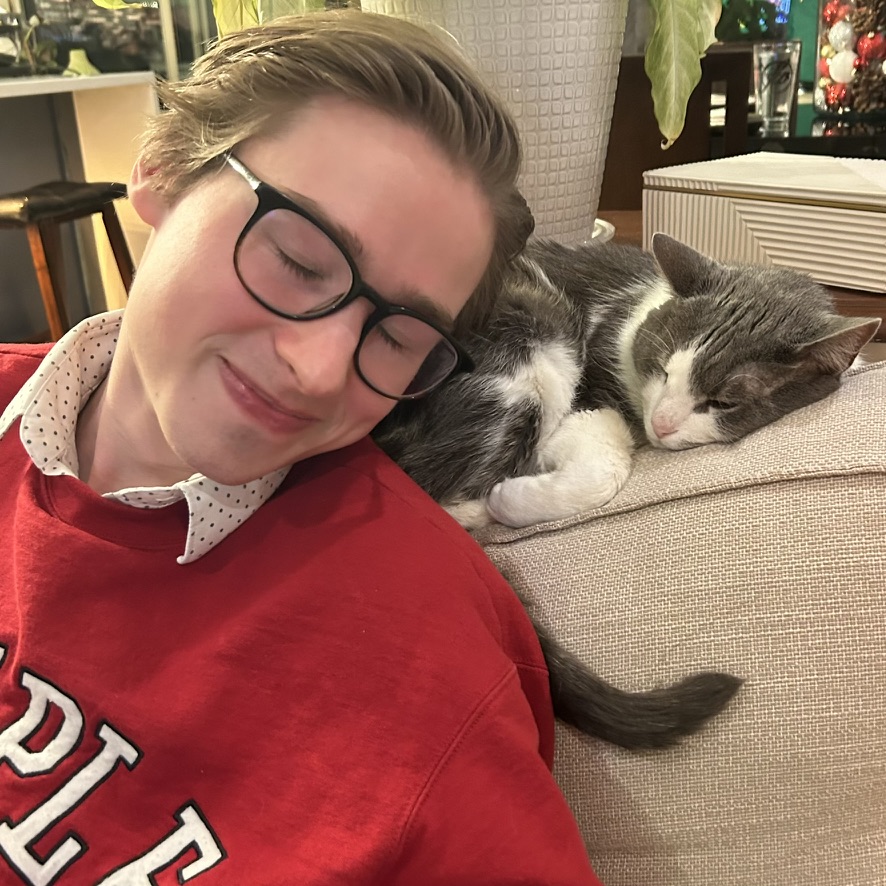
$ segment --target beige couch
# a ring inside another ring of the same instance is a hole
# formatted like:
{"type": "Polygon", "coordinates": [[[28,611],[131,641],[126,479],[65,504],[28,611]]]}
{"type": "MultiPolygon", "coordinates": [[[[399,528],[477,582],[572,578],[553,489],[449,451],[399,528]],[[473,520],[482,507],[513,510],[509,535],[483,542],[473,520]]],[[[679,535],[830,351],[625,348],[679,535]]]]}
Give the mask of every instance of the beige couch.
{"type": "Polygon", "coordinates": [[[634,754],[560,730],[555,772],[579,822],[597,872],[606,886],[870,886],[886,883],[886,362],[851,370],[838,393],[734,444],[675,453],[641,450],[628,485],[609,506],[572,519],[518,531],[493,528],[478,536],[490,555],[529,597],[544,621],[600,674],[627,688],[646,688],[698,669],[727,669],[748,681],[726,712],[676,750],[634,754]]]}

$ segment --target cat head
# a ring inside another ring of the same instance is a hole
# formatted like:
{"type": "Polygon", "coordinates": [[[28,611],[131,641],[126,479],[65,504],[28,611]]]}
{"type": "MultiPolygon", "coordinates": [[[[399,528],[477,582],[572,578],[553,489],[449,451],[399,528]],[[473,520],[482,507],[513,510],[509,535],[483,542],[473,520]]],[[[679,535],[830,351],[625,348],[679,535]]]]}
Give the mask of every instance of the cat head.
{"type": "Polygon", "coordinates": [[[674,294],[646,315],[633,340],[632,354],[638,380],[634,399],[642,405],[645,434],[652,444],[661,448],[684,449],[712,442],[732,442],[796,409],[821,399],[838,388],[840,377],[880,326],[878,319],[841,317],[834,309],[830,294],[806,275],[790,269],[718,263],[663,234],[655,234],[651,249],[674,294]]]}

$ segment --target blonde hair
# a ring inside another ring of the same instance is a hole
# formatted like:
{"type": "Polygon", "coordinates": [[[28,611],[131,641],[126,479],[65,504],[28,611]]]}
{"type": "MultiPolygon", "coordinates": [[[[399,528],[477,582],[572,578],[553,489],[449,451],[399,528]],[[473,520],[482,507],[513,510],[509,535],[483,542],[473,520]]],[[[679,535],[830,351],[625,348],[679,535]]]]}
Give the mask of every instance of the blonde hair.
{"type": "Polygon", "coordinates": [[[522,156],[516,125],[501,99],[484,85],[478,74],[457,50],[419,26],[400,19],[352,10],[285,17],[226,36],[195,64],[190,78],[160,86],[160,98],[168,110],[153,119],[142,146],[142,162],[154,172],[157,189],[172,199],[192,187],[199,179],[222,164],[224,154],[252,136],[270,133],[300,107],[321,96],[340,96],[364,103],[419,128],[441,148],[455,166],[471,171],[491,204],[496,230],[494,253],[484,280],[459,318],[457,329],[479,322],[491,306],[507,262],[522,249],[533,227],[532,217],[516,186],[522,156]]]}

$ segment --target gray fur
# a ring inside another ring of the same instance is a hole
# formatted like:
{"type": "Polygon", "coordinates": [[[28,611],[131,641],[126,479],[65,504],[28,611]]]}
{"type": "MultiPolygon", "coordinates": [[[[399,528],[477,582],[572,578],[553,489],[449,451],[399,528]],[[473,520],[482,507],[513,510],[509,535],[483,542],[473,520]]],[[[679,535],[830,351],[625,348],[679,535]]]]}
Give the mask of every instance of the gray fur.
{"type": "MultiPolygon", "coordinates": [[[[469,528],[493,517],[503,489],[517,504],[518,525],[587,508],[599,476],[605,495],[615,494],[624,478],[623,463],[631,456],[631,432],[639,443],[650,433],[642,387],[651,381],[663,385],[663,369],[675,352],[690,348],[695,355],[684,381],[690,390],[683,400],[707,416],[704,426],[717,441],[733,441],[793,410],[826,396],[876,329],[879,322],[839,318],[826,291],[801,274],[783,269],[722,266],[659,234],[653,241],[654,257],[633,248],[611,245],[571,249],[552,242],[536,241],[516,263],[489,322],[464,343],[477,367],[420,402],[402,402],[376,431],[376,440],[410,475],[469,528]],[[587,431],[603,455],[599,458],[574,438],[587,431]],[[641,322],[631,316],[653,296],[657,305],[641,322]],[[546,498],[563,496],[559,509],[546,512],[546,498]]],[[[555,715],[583,732],[629,748],[662,748],[695,731],[726,705],[742,681],[725,673],[699,673],[673,685],[643,693],[626,693],[603,681],[536,622],[536,629],[549,671],[555,715]]]]}
{"type": "Polygon", "coordinates": [[[732,442],[798,408],[819,400],[837,388],[840,376],[877,329],[878,320],[839,317],[826,290],[804,275],[788,269],[722,265],[659,233],[653,240],[653,256],[637,249],[612,244],[571,248],[549,241],[532,242],[506,282],[497,307],[486,325],[464,342],[476,362],[475,372],[459,377],[424,400],[401,403],[376,431],[376,440],[420,485],[445,506],[486,498],[500,481],[540,473],[539,443],[543,428],[560,425],[569,412],[612,408],[624,416],[638,443],[647,442],[636,387],[658,374],[674,351],[691,345],[698,349],[689,377],[698,412],[711,412],[719,442],[732,442]],[[524,371],[534,372],[533,360],[554,345],[571,357],[576,379],[566,407],[544,396],[544,378],[517,402],[503,402],[501,387],[524,371]],[[636,377],[629,378],[619,360],[618,341],[633,310],[657,286],[669,286],[672,296],[650,313],[636,331],[629,353],[636,377]]]}
{"type": "MultiPolygon", "coordinates": [[[[614,411],[625,420],[639,443],[649,434],[640,388],[659,377],[674,352],[690,349],[694,354],[687,381],[696,410],[714,419],[717,441],[730,442],[830,393],[879,325],[878,320],[840,318],[827,292],[804,275],[784,269],[721,265],[659,234],[653,242],[653,255],[617,245],[571,249],[552,242],[535,242],[515,265],[491,320],[465,344],[477,363],[475,372],[459,378],[424,401],[401,404],[377,431],[376,440],[434,497],[457,512],[459,503],[487,502],[503,485],[521,483],[527,475],[554,476],[559,470],[575,477],[575,463],[546,464],[545,447],[577,414],[614,411]],[[657,292],[659,304],[640,321],[630,320],[638,305],[657,292]],[[555,353],[568,356],[555,379],[540,355],[555,353]],[[636,323],[633,337],[624,333],[636,323]]],[[[548,667],[555,715],[582,732],[633,749],[668,747],[721,711],[738,690],[742,680],[725,673],[705,672],[648,692],[626,693],[600,679],[540,624],[534,622],[548,667]]]]}

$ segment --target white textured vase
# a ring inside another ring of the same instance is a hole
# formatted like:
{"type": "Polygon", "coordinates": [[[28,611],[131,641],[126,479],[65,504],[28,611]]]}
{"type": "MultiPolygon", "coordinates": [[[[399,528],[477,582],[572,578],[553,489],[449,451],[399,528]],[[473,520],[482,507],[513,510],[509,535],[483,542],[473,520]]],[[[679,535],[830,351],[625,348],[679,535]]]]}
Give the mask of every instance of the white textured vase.
{"type": "Polygon", "coordinates": [[[517,120],[526,151],[521,186],[536,219],[536,234],[575,244],[591,239],[602,179],[627,10],[627,0],[361,0],[363,10],[389,14],[443,27],[460,43],[464,51],[509,104],[517,120]]]}

